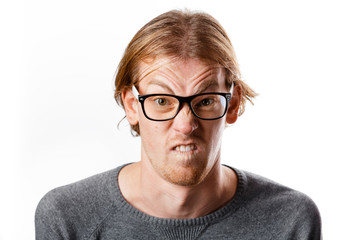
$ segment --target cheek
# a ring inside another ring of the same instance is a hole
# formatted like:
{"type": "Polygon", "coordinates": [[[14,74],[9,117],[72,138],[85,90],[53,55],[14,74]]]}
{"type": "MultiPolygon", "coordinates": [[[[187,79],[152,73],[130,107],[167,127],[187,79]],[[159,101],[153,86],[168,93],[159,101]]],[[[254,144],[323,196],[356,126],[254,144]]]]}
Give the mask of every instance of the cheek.
{"type": "Polygon", "coordinates": [[[211,121],[209,121],[205,122],[204,127],[204,131],[207,136],[207,139],[216,141],[216,140],[221,138],[223,131],[225,127],[225,118],[220,118],[222,119],[211,121]]]}
{"type": "Polygon", "coordinates": [[[204,124],[203,138],[207,143],[207,148],[209,153],[213,154],[217,154],[221,147],[221,144],[223,132],[225,128],[225,123],[224,118],[221,119],[213,121],[209,121],[205,123],[204,124]]]}
{"type": "Polygon", "coordinates": [[[151,121],[142,116],[141,115],[139,123],[141,138],[142,144],[148,149],[157,149],[160,147],[164,148],[165,139],[166,135],[165,134],[165,130],[163,125],[166,125],[162,122],[151,121]]]}

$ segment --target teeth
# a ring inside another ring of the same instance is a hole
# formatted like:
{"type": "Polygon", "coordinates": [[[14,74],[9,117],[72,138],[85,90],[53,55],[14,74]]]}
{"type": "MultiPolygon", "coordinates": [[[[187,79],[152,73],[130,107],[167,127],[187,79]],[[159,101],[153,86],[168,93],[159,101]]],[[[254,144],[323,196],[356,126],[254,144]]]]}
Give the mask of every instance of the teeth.
{"type": "Polygon", "coordinates": [[[191,151],[195,149],[196,148],[195,145],[191,144],[192,145],[180,145],[175,148],[176,151],[185,152],[191,151]]]}

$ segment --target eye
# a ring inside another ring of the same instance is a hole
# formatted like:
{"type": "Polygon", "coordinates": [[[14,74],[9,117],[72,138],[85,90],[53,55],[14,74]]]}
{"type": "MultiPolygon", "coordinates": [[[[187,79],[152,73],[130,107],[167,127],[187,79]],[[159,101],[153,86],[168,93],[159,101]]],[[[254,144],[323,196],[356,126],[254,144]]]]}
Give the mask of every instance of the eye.
{"type": "Polygon", "coordinates": [[[214,99],[208,98],[204,98],[206,99],[202,99],[201,102],[197,103],[201,106],[206,106],[211,105],[214,101],[214,99]]]}
{"type": "Polygon", "coordinates": [[[158,98],[154,100],[157,104],[162,106],[166,105],[168,101],[164,98],[158,98]]]}

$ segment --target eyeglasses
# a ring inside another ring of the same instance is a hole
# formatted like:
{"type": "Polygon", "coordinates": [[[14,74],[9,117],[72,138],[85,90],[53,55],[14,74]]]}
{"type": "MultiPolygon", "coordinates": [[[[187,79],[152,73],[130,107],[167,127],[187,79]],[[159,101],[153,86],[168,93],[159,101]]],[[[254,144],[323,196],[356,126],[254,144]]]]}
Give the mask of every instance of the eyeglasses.
{"type": "Polygon", "coordinates": [[[141,104],[143,112],[146,118],[150,120],[157,121],[163,121],[170,120],[176,117],[180,111],[183,103],[187,103],[190,107],[191,111],[197,118],[205,120],[215,120],[223,117],[228,109],[229,102],[231,98],[233,86],[231,88],[229,93],[209,92],[211,93],[202,93],[186,97],[168,94],[154,94],[140,95],[134,85],[133,87],[133,93],[138,99],[141,104]]]}

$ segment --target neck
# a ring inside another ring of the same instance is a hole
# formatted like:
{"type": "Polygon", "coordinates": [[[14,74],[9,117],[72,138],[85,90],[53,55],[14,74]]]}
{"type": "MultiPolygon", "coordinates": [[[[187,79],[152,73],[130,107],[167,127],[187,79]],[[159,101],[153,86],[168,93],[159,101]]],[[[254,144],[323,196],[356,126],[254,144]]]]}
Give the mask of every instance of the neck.
{"type": "Polygon", "coordinates": [[[146,163],[138,162],[124,168],[119,176],[119,182],[121,190],[124,196],[129,203],[139,210],[149,215],[162,218],[169,218],[180,219],[201,217],[210,213],[220,208],[232,199],[235,193],[237,184],[236,175],[232,170],[217,163],[211,170],[206,178],[200,183],[194,186],[181,186],[170,183],[148,170],[146,163]]]}

